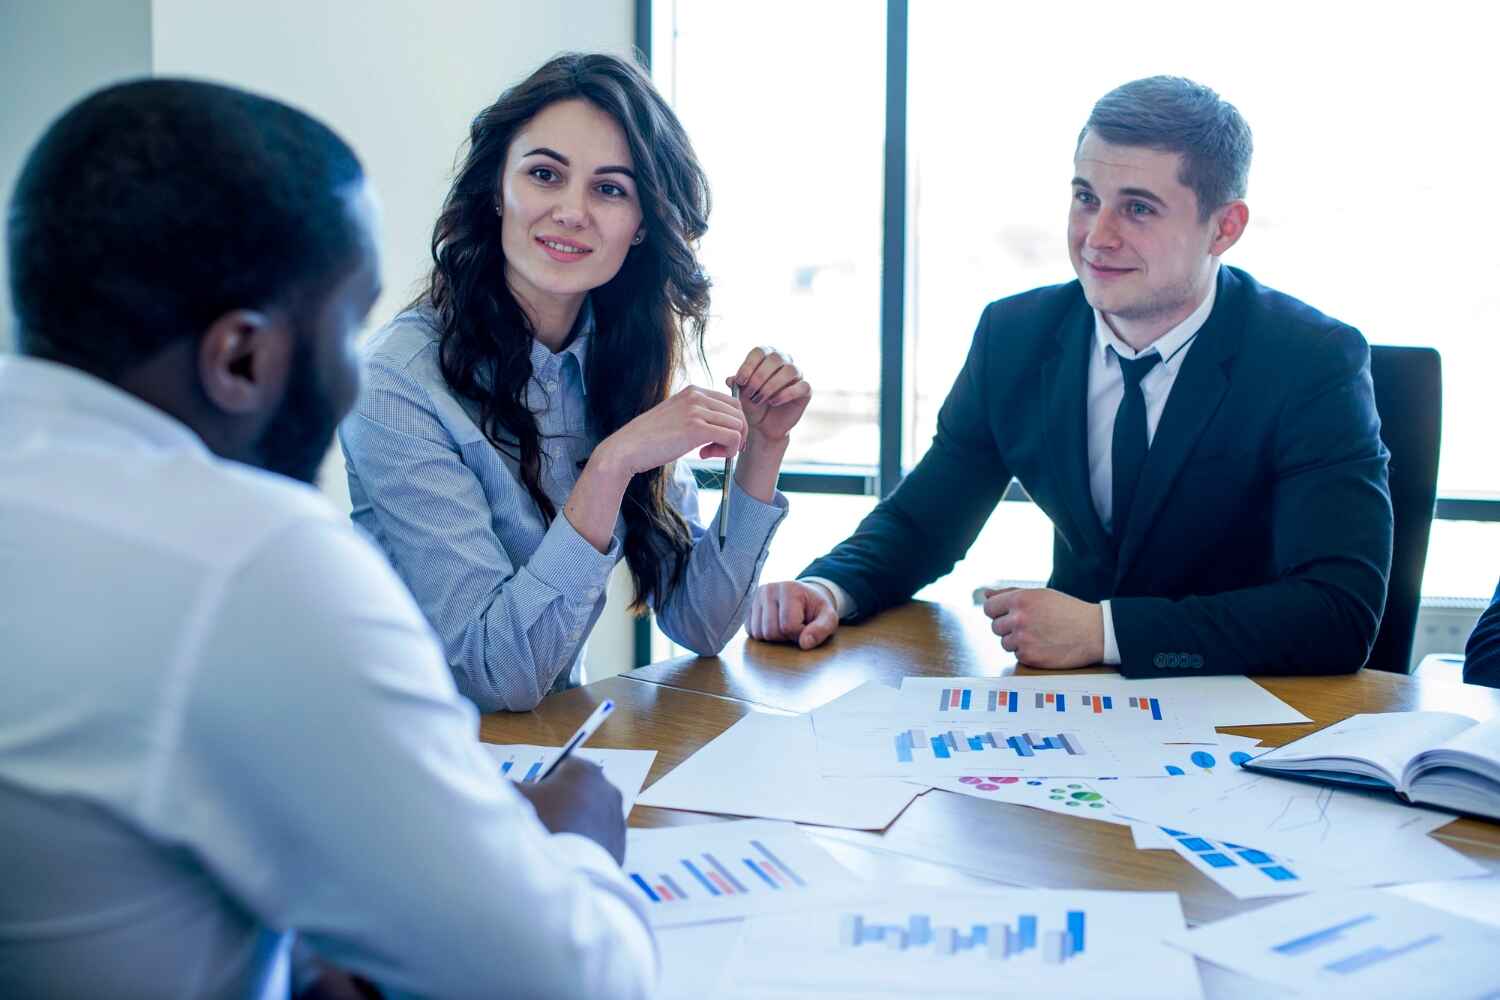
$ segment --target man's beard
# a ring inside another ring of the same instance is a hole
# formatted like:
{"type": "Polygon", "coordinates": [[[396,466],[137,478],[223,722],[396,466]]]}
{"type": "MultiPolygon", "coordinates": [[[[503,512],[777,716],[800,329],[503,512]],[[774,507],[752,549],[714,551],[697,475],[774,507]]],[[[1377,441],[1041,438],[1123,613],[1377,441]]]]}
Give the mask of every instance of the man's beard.
{"type": "Polygon", "coordinates": [[[286,394],[257,446],[262,468],[310,484],[315,484],[320,466],[332,442],[340,418],[318,379],[313,357],[313,337],[299,330],[286,394]]]}

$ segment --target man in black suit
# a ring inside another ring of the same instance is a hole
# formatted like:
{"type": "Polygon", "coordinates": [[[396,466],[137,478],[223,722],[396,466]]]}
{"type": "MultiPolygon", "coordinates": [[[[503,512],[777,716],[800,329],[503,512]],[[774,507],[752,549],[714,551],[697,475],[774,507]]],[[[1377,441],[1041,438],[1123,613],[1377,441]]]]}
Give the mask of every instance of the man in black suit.
{"type": "Polygon", "coordinates": [[[817,646],[843,621],[871,615],[900,602],[948,571],[966,552],[1014,476],[1054,525],[1054,571],[1048,589],[992,591],[983,607],[1003,645],[1030,666],[1065,669],[1105,662],[1131,677],[1251,673],[1329,673],[1358,671],[1372,649],[1383,609],[1392,547],[1392,512],[1365,342],[1358,332],[1220,262],[1246,228],[1251,132],[1239,113],[1210,89],[1179,78],[1156,77],[1125,84],[1097,102],[1077,144],[1068,237],[1076,280],[996,301],[984,310],[964,368],[943,406],[930,452],[850,537],[792,581],[765,585],[756,594],[748,626],[751,637],[817,646]]]}

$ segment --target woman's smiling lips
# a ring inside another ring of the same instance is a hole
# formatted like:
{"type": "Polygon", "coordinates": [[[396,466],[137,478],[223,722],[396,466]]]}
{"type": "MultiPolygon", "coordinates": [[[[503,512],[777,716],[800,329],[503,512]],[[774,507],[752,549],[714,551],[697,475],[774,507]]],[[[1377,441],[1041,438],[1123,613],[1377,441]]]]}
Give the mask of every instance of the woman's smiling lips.
{"type": "Polygon", "coordinates": [[[592,253],[592,248],[572,240],[560,237],[550,236],[538,236],[535,241],[547,255],[557,261],[565,263],[572,263],[583,259],[592,253]]]}

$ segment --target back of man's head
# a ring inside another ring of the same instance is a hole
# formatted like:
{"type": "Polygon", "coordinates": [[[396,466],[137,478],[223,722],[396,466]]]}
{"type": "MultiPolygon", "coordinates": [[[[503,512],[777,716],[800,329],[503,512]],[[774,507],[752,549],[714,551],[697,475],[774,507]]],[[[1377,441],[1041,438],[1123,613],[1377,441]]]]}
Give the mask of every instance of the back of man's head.
{"type": "Polygon", "coordinates": [[[1079,137],[1079,145],[1091,131],[1110,144],[1148,148],[1182,155],[1181,183],[1195,191],[1201,220],[1206,221],[1218,207],[1246,196],[1253,145],[1251,130],[1239,111],[1208,87],[1178,76],[1157,76],[1131,81],[1109,92],[1096,103],[1079,137]]]}
{"type": "Polygon", "coordinates": [[[198,337],[219,317],[233,310],[279,308],[294,315],[311,306],[348,264],[362,235],[350,220],[346,196],[363,174],[354,152],[326,126],[285,104],[228,87],[195,81],[148,79],[108,87],[79,102],[51,125],[25,162],[10,204],[7,229],[11,291],[21,352],[76,367],[112,382],[182,339],[198,337]]]}

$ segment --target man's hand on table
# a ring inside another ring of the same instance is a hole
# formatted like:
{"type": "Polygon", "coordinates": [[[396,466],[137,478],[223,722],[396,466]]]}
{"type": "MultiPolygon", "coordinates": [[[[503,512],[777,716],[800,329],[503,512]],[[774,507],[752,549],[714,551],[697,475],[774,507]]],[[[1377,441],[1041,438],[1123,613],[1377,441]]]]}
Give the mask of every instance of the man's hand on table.
{"type": "Polygon", "coordinates": [[[833,595],[822,585],[798,581],[788,581],[761,585],[755,592],[745,628],[752,639],[794,643],[804,650],[815,648],[835,632],[840,624],[833,595]]]}
{"type": "Polygon", "coordinates": [[[546,780],[538,783],[515,785],[516,790],[530,801],[540,821],[552,833],[575,833],[594,841],[611,854],[619,864],[624,862],[626,828],[621,791],[604,778],[602,767],[575,757],[564,760],[546,780]]]}
{"type": "Polygon", "coordinates": [[[1104,659],[1104,627],[1101,605],[1082,601],[1051,589],[1005,588],[985,591],[984,613],[992,619],[991,630],[1000,637],[1004,648],[1017,654],[1018,661],[1025,666],[1047,669],[1070,669],[1098,664],[1104,659]]]}

